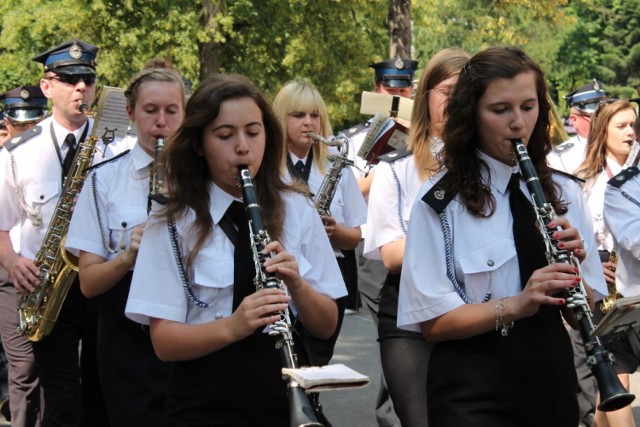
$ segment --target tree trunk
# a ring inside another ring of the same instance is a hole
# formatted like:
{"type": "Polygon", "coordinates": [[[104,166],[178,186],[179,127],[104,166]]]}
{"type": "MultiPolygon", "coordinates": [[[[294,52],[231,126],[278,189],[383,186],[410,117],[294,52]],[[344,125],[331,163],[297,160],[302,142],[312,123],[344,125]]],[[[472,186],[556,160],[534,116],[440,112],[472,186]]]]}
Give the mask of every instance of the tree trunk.
{"type": "Polygon", "coordinates": [[[207,41],[203,42],[198,42],[198,47],[200,63],[200,82],[211,73],[219,72],[221,63],[221,52],[222,48],[220,44],[214,41],[214,36],[219,30],[219,25],[214,19],[215,15],[224,7],[224,0],[203,0],[201,5],[202,9],[202,13],[200,21],[201,26],[206,30],[209,37],[207,41]]]}
{"type": "Polygon", "coordinates": [[[412,42],[411,31],[411,0],[389,0],[388,24],[390,39],[390,46],[389,50],[391,58],[398,56],[405,58],[411,58],[411,46],[412,42]]]}

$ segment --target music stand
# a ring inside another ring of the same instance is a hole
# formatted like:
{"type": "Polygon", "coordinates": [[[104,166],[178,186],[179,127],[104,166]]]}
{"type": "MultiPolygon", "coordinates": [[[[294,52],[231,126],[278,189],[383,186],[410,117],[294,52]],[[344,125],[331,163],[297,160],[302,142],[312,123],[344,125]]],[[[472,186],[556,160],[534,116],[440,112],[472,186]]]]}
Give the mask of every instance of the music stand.
{"type": "Polygon", "coordinates": [[[613,307],[606,314],[597,326],[592,332],[592,336],[597,336],[621,333],[627,333],[630,329],[639,327],[640,317],[640,296],[632,296],[634,297],[619,298],[613,307]]]}

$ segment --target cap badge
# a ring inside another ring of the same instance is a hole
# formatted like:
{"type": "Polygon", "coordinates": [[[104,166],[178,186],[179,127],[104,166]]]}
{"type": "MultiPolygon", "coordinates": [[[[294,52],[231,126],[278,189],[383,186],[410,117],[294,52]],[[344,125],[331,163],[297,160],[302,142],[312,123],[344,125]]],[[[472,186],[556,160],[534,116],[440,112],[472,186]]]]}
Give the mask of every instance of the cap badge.
{"type": "Polygon", "coordinates": [[[599,91],[600,89],[600,87],[597,80],[594,79],[594,83],[593,87],[595,91],[599,91]]]}
{"type": "Polygon", "coordinates": [[[405,66],[404,61],[399,57],[397,57],[394,66],[398,69],[403,69],[405,66]]]}
{"type": "Polygon", "coordinates": [[[29,91],[25,88],[23,87],[20,92],[20,95],[23,100],[28,100],[30,97],[29,91]]]}
{"type": "Polygon", "coordinates": [[[71,58],[76,59],[80,59],[82,56],[83,52],[81,48],[75,41],[69,50],[69,54],[71,58]]]}

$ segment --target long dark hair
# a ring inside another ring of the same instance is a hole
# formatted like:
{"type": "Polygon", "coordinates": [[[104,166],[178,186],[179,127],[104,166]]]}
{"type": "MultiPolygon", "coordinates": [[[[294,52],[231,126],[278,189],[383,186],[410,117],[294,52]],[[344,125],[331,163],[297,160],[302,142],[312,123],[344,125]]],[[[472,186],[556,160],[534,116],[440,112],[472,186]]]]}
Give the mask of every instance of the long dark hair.
{"type": "Polygon", "coordinates": [[[189,208],[195,212],[196,218],[191,230],[196,237],[196,244],[187,259],[187,265],[191,265],[198,251],[205,243],[210,236],[214,224],[209,211],[211,178],[205,158],[196,153],[203,151],[203,130],[218,116],[222,102],[230,99],[249,98],[253,100],[262,112],[266,141],[264,154],[261,165],[254,178],[258,201],[262,209],[264,223],[272,240],[278,240],[282,233],[284,213],[284,203],[280,193],[291,188],[282,181],[279,168],[283,149],[281,129],[268,101],[249,79],[243,76],[234,74],[212,74],[205,79],[192,94],[187,103],[184,120],[174,136],[172,142],[166,152],[165,162],[167,184],[171,197],[164,214],[169,218],[179,218],[185,214],[189,208]]]}
{"type": "Polygon", "coordinates": [[[491,193],[490,184],[482,178],[481,169],[489,166],[477,157],[476,150],[479,143],[479,135],[476,122],[479,101],[484,94],[489,84],[497,79],[513,79],[519,74],[532,71],[535,75],[539,114],[527,147],[531,159],[536,169],[547,200],[559,215],[566,213],[566,205],[560,199],[560,192],[551,179],[552,171],[547,164],[546,157],[552,148],[549,135],[549,114],[550,106],[547,96],[547,88],[541,68],[518,47],[491,47],[473,56],[463,68],[446,110],[447,120],[442,137],[444,144],[442,152],[442,166],[449,171],[451,189],[457,192],[463,203],[473,215],[484,217],[491,216],[495,210],[495,199],[491,193]]]}

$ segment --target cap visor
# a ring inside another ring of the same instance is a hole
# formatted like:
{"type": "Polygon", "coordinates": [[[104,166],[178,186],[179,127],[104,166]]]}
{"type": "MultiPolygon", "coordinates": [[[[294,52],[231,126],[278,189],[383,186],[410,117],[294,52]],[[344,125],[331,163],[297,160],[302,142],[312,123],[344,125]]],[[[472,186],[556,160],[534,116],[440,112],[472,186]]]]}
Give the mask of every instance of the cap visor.
{"type": "Polygon", "coordinates": [[[69,66],[61,67],[54,69],[48,70],[58,74],[73,75],[83,74],[85,75],[89,74],[93,75],[97,74],[94,68],[84,65],[71,65],[69,66]]]}
{"type": "Polygon", "coordinates": [[[389,87],[396,88],[404,88],[408,87],[412,85],[410,80],[383,80],[383,84],[384,84],[389,87]]]}
{"type": "Polygon", "coordinates": [[[11,121],[19,123],[29,122],[33,121],[38,120],[45,117],[47,113],[47,110],[35,109],[29,109],[25,110],[11,110],[6,113],[6,117],[8,117],[11,121]]]}

